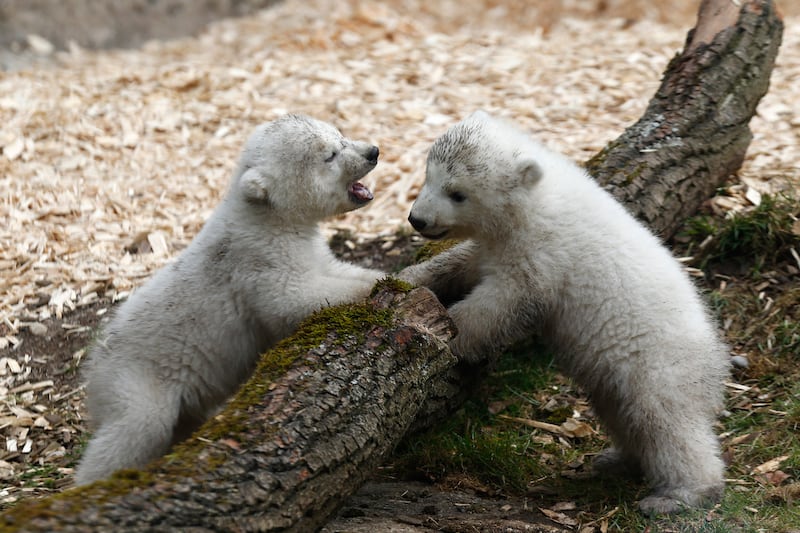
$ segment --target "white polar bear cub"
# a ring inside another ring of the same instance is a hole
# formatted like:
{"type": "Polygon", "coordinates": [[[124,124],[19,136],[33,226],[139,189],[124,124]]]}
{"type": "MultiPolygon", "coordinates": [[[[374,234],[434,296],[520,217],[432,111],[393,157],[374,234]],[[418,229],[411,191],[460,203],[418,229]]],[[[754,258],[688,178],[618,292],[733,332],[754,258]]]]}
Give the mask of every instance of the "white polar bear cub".
{"type": "Polygon", "coordinates": [[[290,115],[257,127],[247,141],[228,193],[194,240],[175,262],[158,272],[122,305],[87,359],[87,405],[95,430],[76,472],[76,484],[84,484],[106,477],[119,468],[142,466],[167,452],[172,444],[188,436],[226,400],[251,373],[260,354],[291,333],[302,319],[320,308],[365,298],[384,273],[341,262],[334,257],[317,225],[324,218],[358,208],[372,200],[372,193],[358,181],[377,165],[378,147],[344,138],[333,126],[304,116],[290,115]]]}
{"type": "Polygon", "coordinates": [[[454,292],[468,295],[448,309],[459,331],[450,346],[457,355],[472,362],[537,331],[556,349],[562,368],[587,391],[595,410],[605,424],[615,445],[595,459],[598,469],[634,468],[645,475],[654,491],[640,502],[640,508],[650,514],[677,512],[685,506],[706,505],[722,497],[724,467],[712,425],[723,400],[723,383],[730,365],[726,352],[693,284],[667,249],[582,169],[563,156],[547,150],[512,125],[478,111],[437,139],[429,152],[425,183],[411,210],[409,221],[422,235],[434,239],[446,237],[469,239],[429,261],[402,271],[400,277],[450,297],[454,292]]]}

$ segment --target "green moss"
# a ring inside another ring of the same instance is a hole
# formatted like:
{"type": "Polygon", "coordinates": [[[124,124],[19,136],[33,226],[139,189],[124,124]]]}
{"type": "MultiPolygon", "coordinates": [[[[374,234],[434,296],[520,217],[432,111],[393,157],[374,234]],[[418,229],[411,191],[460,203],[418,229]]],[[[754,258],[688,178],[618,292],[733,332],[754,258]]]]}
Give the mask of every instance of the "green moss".
{"type": "MultiPolygon", "coordinates": [[[[393,322],[393,311],[386,309],[376,309],[368,303],[358,303],[325,308],[313,314],[301,323],[294,334],[280,342],[261,357],[250,379],[229,402],[224,411],[206,423],[199,431],[198,436],[203,439],[190,439],[175,447],[173,453],[167,456],[162,466],[174,471],[185,469],[196,474],[199,466],[193,460],[188,463],[183,461],[182,457],[194,457],[208,447],[205,441],[216,441],[236,435],[240,445],[245,445],[248,438],[249,411],[253,406],[257,406],[275,381],[284,375],[302,359],[305,365],[314,365],[314,360],[307,357],[309,351],[323,344],[338,345],[352,342],[359,343],[363,341],[364,333],[374,327],[390,328],[393,322]]],[[[221,453],[204,457],[202,468],[210,471],[226,458],[226,454],[221,453]]],[[[380,282],[390,287],[400,287],[402,282],[388,279],[380,282]]],[[[263,439],[263,433],[259,433],[259,438],[263,439]]]]}
{"type": "Polygon", "coordinates": [[[30,500],[22,502],[17,506],[4,512],[2,518],[4,524],[0,524],[0,532],[9,531],[19,531],[19,525],[29,523],[37,519],[57,519],[63,516],[77,516],[90,505],[98,507],[113,498],[130,493],[133,489],[150,483],[153,479],[152,475],[145,471],[129,470],[123,470],[116,473],[109,479],[98,481],[90,485],[78,487],[68,491],[56,494],[40,500],[30,500]]]}
{"type": "Polygon", "coordinates": [[[589,174],[596,177],[601,169],[605,166],[609,155],[614,153],[624,144],[621,137],[609,142],[602,150],[601,150],[583,164],[583,166],[589,174]]]}
{"type": "Polygon", "coordinates": [[[600,151],[595,154],[595,155],[585,162],[583,166],[590,175],[594,175],[600,167],[604,165],[609,154],[616,149],[619,144],[618,140],[609,143],[600,151]]]}
{"type": "Polygon", "coordinates": [[[333,343],[341,343],[352,337],[361,342],[365,330],[371,327],[391,327],[394,312],[388,309],[376,309],[368,304],[351,304],[322,309],[301,323],[295,334],[278,344],[277,348],[297,347],[304,351],[318,346],[329,339],[331,331],[337,333],[333,343]]]}
{"type": "Polygon", "coordinates": [[[116,472],[111,476],[110,480],[124,483],[133,483],[137,485],[142,485],[154,481],[153,475],[143,470],[131,469],[124,469],[116,472]]]}
{"type": "MultiPolygon", "coordinates": [[[[597,179],[602,170],[605,175],[614,175],[621,174],[627,169],[624,167],[615,167],[612,174],[608,172],[611,169],[605,168],[609,155],[615,153],[624,143],[621,142],[621,137],[608,143],[601,151],[597,153],[583,164],[584,169],[592,176],[597,179]]],[[[647,167],[647,163],[638,163],[633,169],[624,174],[623,181],[625,185],[629,185],[639,178],[647,167]]],[[[614,181],[619,184],[619,179],[614,181]]]]}
{"type": "Polygon", "coordinates": [[[406,282],[391,276],[388,276],[378,281],[371,292],[370,297],[374,296],[381,291],[387,289],[394,292],[403,293],[407,293],[413,290],[414,286],[406,282]]]}
{"type": "Polygon", "coordinates": [[[452,239],[446,239],[438,241],[429,241],[418,250],[413,261],[416,263],[420,263],[429,259],[453,247],[461,241],[452,239]]]}
{"type": "Polygon", "coordinates": [[[625,184],[629,185],[639,178],[643,172],[647,167],[647,165],[643,163],[639,163],[629,174],[626,175],[625,180],[625,184]]]}

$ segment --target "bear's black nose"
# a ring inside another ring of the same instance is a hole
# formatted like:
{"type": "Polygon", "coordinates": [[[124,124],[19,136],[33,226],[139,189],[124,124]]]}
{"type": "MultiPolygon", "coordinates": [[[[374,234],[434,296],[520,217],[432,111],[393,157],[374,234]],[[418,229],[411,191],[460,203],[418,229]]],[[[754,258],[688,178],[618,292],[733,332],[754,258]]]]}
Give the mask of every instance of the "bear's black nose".
{"type": "Polygon", "coordinates": [[[409,215],[408,220],[409,222],[415,230],[420,231],[424,230],[427,225],[427,223],[423,220],[416,218],[411,215],[409,215]]]}
{"type": "Polygon", "coordinates": [[[376,146],[372,146],[367,152],[366,157],[368,161],[374,164],[376,164],[378,159],[379,153],[379,148],[376,146]]]}

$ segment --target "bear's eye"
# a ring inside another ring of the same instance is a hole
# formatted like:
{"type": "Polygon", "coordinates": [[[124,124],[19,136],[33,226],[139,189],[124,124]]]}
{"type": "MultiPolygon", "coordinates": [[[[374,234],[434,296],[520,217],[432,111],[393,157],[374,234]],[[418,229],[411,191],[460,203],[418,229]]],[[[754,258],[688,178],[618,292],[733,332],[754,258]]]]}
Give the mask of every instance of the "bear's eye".
{"type": "Polygon", "coordinates": [[[467,197],[463,194],[457,191],[453,191],[448,194],[449,198],[453,201],[457,203],[461,203],[465,201],[467,197]]]}
{"type": "Polygon", "coordinates": [[[329,157],[325,159],[325,162],[328,163],[332,162],[335,159],[339,152],[333,151],[329,157]]]}

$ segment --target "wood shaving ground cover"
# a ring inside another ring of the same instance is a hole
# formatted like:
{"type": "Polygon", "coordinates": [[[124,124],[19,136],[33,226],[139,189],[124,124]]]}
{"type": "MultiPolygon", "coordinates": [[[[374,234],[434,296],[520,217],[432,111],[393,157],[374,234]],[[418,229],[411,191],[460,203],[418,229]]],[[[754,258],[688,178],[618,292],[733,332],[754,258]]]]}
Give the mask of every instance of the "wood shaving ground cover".
{"type": "MultiPolygon", "coordinates": [[[[69,451],[81,432],[81,388],[54,387],[53,375],[41,375],[49,354],[35,354],[27,344],[15,350],[20,329],[47,337],[47,318],[66,316],[64,321],[49,321],[50,333],[61,327],[80,341],[65,348],[80,362],[88,333],[80,318],[98,298],[122,298],[189,244],[224,193],[244,139],[255,125],[288,112],[306,113],[335,124],[347,135],[379,144],[382,155],[378,166],[365,180],[377,197],[369,206],[331,222],[327,230],[346,229],[362,240],[407,229],[405,218],[423,178],[427,148],[445,129],[478,107],[515,119],[549,145],[579,160],[587,159],[641,115],[669,59],[682,47],[686,32],[694,23],[694,2],[668,3],[665,9],[644,0],[608,0],[609,16],[598,17],[594,3],[563,0],[535,10],[527,1],[462,0],[437,2],[290,0],[252,17],[218,22],[199,36],[165,43],[151,42],[139,50],[94,52],[77,49],[55,55],[56,64],[0,75],[0,425],[6,448],[0,451],[0,503],[7,504],[31,493],[24,480],[42,479],[36,491],[53,490],[69,482],[69,451]]],[[[800,100],[800,12],[786,20],[784,39],[770,90],[751,124],[755,135],[732,195],[718,197],[712,206],[725,211],[744,208],[760,198],[752,191],[769,192],[800,184],[800,100]]]]}
{"type": "MultiPolygon", "coordinates": [[[[187,245],[224,193],[244,139],[255,125],[288,112],[302,112],[336,124],[346,135],[379,144],[382,156],[378,167],[364,180],[377,196],[370,206],[330,222],[328,229],[347,229],[362,239],[406,229],[405,218],[423,177],[426,152],[432,141],[449,126],[477,108],[511,117],[552,147],[582,161],[588,158],[641,115],[669,59],[681,48],[692,17],[668,24],[651,18],[569,18],[579,10],[567,1],[557,9],[535,11],[522,2],[347,2],[291,0],[249,18],[217,22],[199,36],[165,43],[151,42],[139,50],[95,52],[76,49],[59,55],[56,67],[0,74],[0,326],[0,349],[15,344],[19,329],[94,301],[101,295],[122,298],[187,245]]],[[[752,122],[755,136],[740,174],[746,185],[768,191],[800,182],[798,144],[800,133],[800,46],[798,17],[787,17],[783,43],[769,93],[752,122]]]]}
{"type": "MultiPolygon", "coordinates": [[[[303,112],[334,123],[348,135],[377,143],[383,152],[379,166],[366,180],[377,196],[372,205],[332,222],[329,227],[350,229],[362,239],[404,228],[406,215],[423,178],[426,151],[435,137],[474,109],[481,108],[516,119],[554,148],[584,161],[640,116],[670,57],[681,47],[687,28],[644,20],[559,18],[546,31],[534,25],[523,5],[489,9],[486,15],[460,19],[454,14],[471,12],[462,4],[442,3],[436,12],[423,3],[406,3],[404,8],[373,2],[339,2],[333,10],[328,0],[309,2],[290,1],[252,17],[218,22],[197,38],[149,44],[140,50],[109,52],[72,51],[59,57],[59,67],[3,74],[0,80],[0,221],[0,323],[5,326],[7,345],[24,322],[35,322],[95,300],[100,293],[122,297],[188,244],[224,193],[242,143],[253,126],[287,112],[303,112]]],[[[755,135],[741,176],[769,191],[770,178],[798,180],[800,120],[795,92],[800,82],[797,18],[789,18],[770,90],[752,123],[755,135]]]]}

